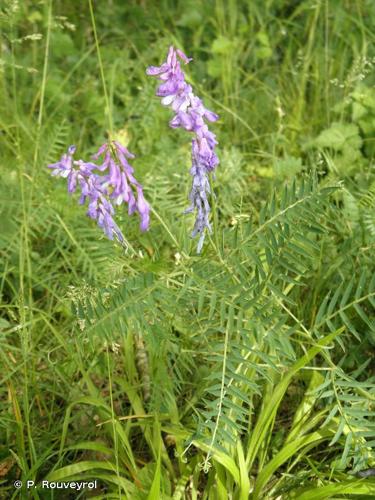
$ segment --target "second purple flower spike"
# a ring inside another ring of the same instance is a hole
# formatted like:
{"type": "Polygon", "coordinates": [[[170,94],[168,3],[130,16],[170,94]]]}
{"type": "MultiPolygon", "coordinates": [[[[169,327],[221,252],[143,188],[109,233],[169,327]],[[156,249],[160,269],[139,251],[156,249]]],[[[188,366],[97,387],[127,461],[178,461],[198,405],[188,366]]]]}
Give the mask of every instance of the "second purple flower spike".
{"type": "Polygon", "coordinates": [[[162,81],[156,92],[157,96],[162,97],[161,101],[163,105],[171,107],[175,114],[170,123],[171,128],[183,128],[188,131],[193,132],[194,136],[192,140],[192,165],[190,172],[193,178],[191,191],[189,196],[191,204],[185,213],[196,211],[196,219],[192,236],[200,235],[197,251],[199,254],[203,246],[206,230],[212,232],[209,219],[210,207],[208,199],[210,188],[208,173],[214,170],[219,163],[215,150],[217,143],[215,134],[209,130],[206,122],[213,122],[218,119],[218,115],[206,109],[200,99],[194,95],[192,88],[185,80],[185,76],[181,68],[180,60],[187,65],[192,59],[187,57],[181,50],[170,47],[166,61],[159,67],[150,66],[147,70],[147,74],[156,77],[162,81]]]}
{"type": "Polygon", "coordinates": [[[83,205],[88,199],[88,206],[87,215],[96,221],[110,240],[115,235],[120,242],[124,244],[125,238],[114,220],[115,210],[113,205],[120,205],[127,202],[129,215],[138,212],[140,219],[140,227],[143,232],[149,228],[149,219],[150,207],[144,198],[142,185],[134,178],[134,170],[128,162],[128,158],[135,158],[129,151],[116,140],[102,145],[93,157],[94,160],[103,159],[101,164],[74,160],[75,146],[70,146],[59,162],[49,165],[48,168],[52,169],[52,175],[67,178],[68,184],[68,193],[74,193],[78,186],[81,192],[80,201],[83,205]]]}

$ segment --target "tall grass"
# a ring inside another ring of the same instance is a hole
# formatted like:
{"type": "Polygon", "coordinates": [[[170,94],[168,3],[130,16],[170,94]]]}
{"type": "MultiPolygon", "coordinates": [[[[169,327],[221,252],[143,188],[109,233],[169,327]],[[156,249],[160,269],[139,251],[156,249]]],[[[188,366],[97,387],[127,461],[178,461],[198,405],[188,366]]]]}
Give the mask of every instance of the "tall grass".
{"type": "Polygon", "coordinates": [[[375,491],[374,479],[358,477],[359,472],[374,466],[374,378],[373,365],[375,288],[373,254],[375,238],[373,40],[374,6],[369,1],[316,1],[103,2],[5,1],[0,8],[1,38],[1,81],[0,290],[1,296],[0,491],[3,498],[60,498],[61,491],[14,489],[13,480],[98,480],[97,491],[69,492],[76,498],[180,499],[337,498],[372,497],[375,491]],[[172,42],[195,59],[189,73],[192,84],[221,118],[218,126],[221,162],[215,183],[217,226],[201,257],[195,254],[195,243],[188,237],[193,220],[183,215],[188,191],[188,145],[167,128],[168,114],[154,97],[154,85],[145,77],[145,67],[160,62],[172,42]],[[103,237],[61,184],[50,179],[45,165],[58,159],[69,144],[75,143],[84,157],[105,141],[109,131],[137,152],[137,167],[154,210],[150,232],[139,235],[136,220],[123,217],[119,222],[131,247],[128,253],[103,237]]]}

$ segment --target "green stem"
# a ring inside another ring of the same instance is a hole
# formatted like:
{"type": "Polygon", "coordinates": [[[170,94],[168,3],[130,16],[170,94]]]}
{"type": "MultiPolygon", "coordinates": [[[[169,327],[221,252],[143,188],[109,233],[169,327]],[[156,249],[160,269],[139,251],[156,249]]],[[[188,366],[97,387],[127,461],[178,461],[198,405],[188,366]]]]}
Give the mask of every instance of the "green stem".
{"type": "Polygon", "coordinates": [[[106,107],[105,113],[108,119],[108,121],[110,140],[113,135],[113,124],[112,117],[111,106],[105,80],[103,65],[100,50],[98,38],[97,33],[94,13],[93,9],[92,0],[88,0],[89,4],[91,19],[98,59],[99,66],[101,77],[104,95],[105,99],[106,107]]]}
{"type": "MultiPolygon", "coordinates": [[[[167,233],[170,237],[172,241],[179,250],[181,249],[181,246],[163,219],[154,208],[151,208],[151,211],[159,221],[166,231],[167,233]]],[[[185,256],[187,255],[183,253],[184,257],[185,256]]]]}
{"type": "Polygon", "coordinates": [[[214,236],[217,253],[218,253],[219,257],[221,257],[221,255],[218,235],[219,237],[218,228],[218,219],[217,208],[216,199],[214,191],[213,186],[212,174],[209,174],[209,180],[211,196],[212,212],[213,216],[214,236]]]}
{"type": "MultiPolygon", "coordinates": [[[[111,418],[113,437],[115,457],[116,471],[117,477],[120,477],[119,466],[119,457],[118,438],[116,426],[117,421],[115,415],[113,400],[113,393],[112,376],[110,366],[109,352],[108,345],[108,340],[106,343],[106,353],[107,371],[109,383],[110,406],[111,408],[111,418]]],[[[119,498],[122,499],[120,485],[118,485],[118,490],[119,498]]]]}
{"type": "Polygon", "coordinates": [[[220,398],[218,404],[218,408],[214,428],[206,457],[202,466],[202,468],[206,473],[209,469],[209,462],[213,452],[216,441],[216,437],[219,427],[220,420],[223,412],[223,403],[225,395],[225,388],[227,360],[229,342],[230,326],[229,320],[225,332],[224,344],[223,361],[221,378],[220,389],[220,398]]]}

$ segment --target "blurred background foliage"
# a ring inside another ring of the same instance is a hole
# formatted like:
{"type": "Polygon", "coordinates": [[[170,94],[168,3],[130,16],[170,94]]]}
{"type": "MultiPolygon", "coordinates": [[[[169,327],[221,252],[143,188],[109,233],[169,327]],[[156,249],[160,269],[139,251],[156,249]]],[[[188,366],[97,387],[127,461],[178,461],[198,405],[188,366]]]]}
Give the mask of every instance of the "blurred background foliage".
{"type": "Polygon", "coordinates": [[[106,498],[248,498],[301,498],[330,498],[335,495],[374,494],[372,479],[359,483],[344,472],[373,466],[374,351],[375,142],[374,36],[375,4],[372,0],[277,0],[93,1],[110,107],[106,110],[88,3],[65,0],[2,0],[0,7],[0,164],[2,176],[0,187],[0,291],[1,295],[0,488],[6,499],[14,494],[9,479],[78,478],[99,477],[102,485],[96,496],[106,498]],[[145,76],[146,66],[160,63],[172,43],[194,59],[186,69],[187,78],[207,106],[221,116],[213,128],[218,137],[220,162],[215,187],[219,228],[200,258],[195,255],[195,242],[189,238],[193,219],[182,215],[189,190],[189,138],[184,131],[168,129],[169,113],[155,96],[155,82],[145,76]],[[74,197],[67,197],[65,182],[50,178],[46,165],[57,160],[70,144],[76,144],[79,156],[87,159],[107,138],[107,115],[111,113],[117,137],[137,155],[133,164],[155,211],[149,233],[139,234],[137,220],[120,214],[118,221],[133,249],[128,255],[101,234],[74,197]],[[306,422],[306,415],[327,433],[314,438],[315,448],[287,448],[306,422]],[[333,348],[309,359],[309,370],[293,372],[295,364],[330,333],[338,335],[333,348]],[[298,373],[279,401],[274,394],[286,373],[298,373]],[[313,496],[299,489],[311,483],[322,491],[313,496]],[[207,452],[213,457],[209,474],[201,469],[207,452]],[[222,425],[216,415],[223,400],[227,405],[222,425]],[[257,420],[272,432],[262,439],[257,420]],[[277,416],[266,412],[270,400],[278,410],[277,416]],[[223,397],[222,381],[234,391],[223,397]],[[226,363],[234,373],[227,381],[226,363]],[[258,431],[262,444],[251,441],[258,431]],[[344,483],[347,490],[334,489],[344,483]]]}

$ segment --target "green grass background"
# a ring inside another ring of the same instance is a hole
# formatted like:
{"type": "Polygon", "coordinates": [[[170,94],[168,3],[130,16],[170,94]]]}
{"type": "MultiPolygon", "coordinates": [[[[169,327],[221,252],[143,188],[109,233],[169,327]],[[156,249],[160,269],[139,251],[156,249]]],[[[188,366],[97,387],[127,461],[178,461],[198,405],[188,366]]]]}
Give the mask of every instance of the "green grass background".
{"type": "Polygon", "coordinates": [[[0,212],[0,498],[256,499],[372,498],[375,494],[374,478],[358,478],[353,474],[374,466],[374,357],[375,138],[374,41],[375,3],[370,0],[279,0],[93,1],[93,7],[109,103],[105,101],[88,1],[4,0],[0,6],[0,212]],[[211,129],[218,135],[220,164],[215,181],[215,233],[206,241],[202,256],[195,255],[196,241],[189,239],[194,217],[181,215],[188,203],[190,138],[186,132],[167,128],[171,115],[155,95],[156,82],[145,75],[146,66],[161,64],[171,43],[194,59],[186,68],[187,78],[207,106],[221,116],[211,129]],[[71,143],[77,146],[77,156],[88,159],[107,138],[109,116],[116,135],[136,156],[133,165],[153,208],[150,231],[140,234],[137,217],[119,213],[118,222],[132,248],[127,252],[104,237],[74,196],[68,196],[63,179],[50,178],[47,164],[57,161],[71,143]],[[13,480],[99,480],[96,491],[14,490],[13,480]]]}

